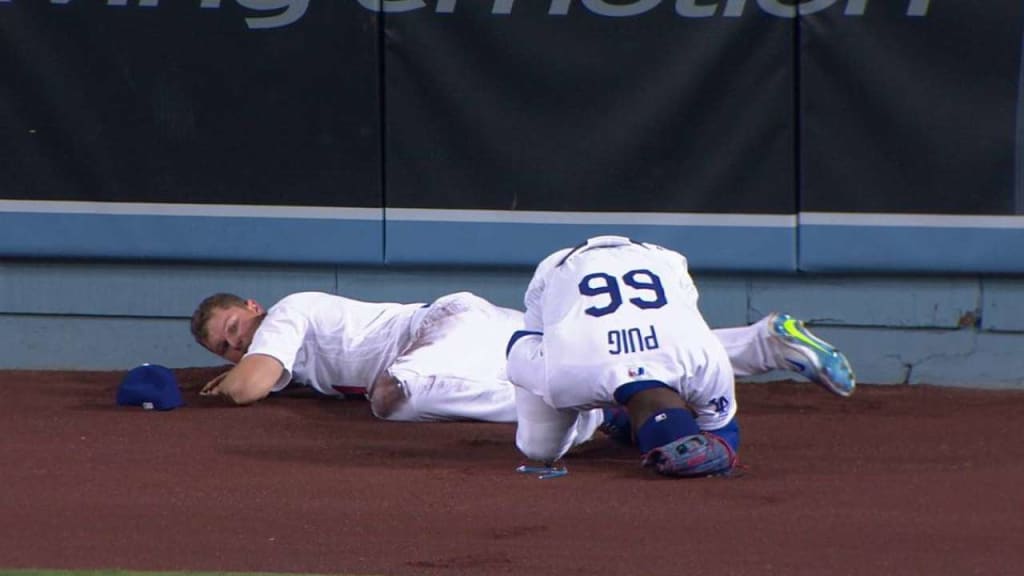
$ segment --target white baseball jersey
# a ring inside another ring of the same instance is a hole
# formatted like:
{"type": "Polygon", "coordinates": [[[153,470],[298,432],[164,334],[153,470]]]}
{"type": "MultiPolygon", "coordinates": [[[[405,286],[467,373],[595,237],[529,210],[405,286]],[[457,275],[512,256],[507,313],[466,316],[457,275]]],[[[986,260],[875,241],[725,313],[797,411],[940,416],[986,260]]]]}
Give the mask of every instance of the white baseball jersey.
{"type": "Polygon", "coordinates": [[[592,238],[579,247],[558,251],[540,263],[526,293],[525,330],[542,332],[545,375],[540,389],[531,390],[554,408],[583,410],[598,406],[615,404],[614,391],[627,382],[658,381],[676,390],[695,412],[699,427],[710,431],[726,425],[736,412],[734,377],[726,351],[707,325],[698,308],[698,292],[688,272],[686,258],[677,252],[614,235],[592,238]]]}
{"type": "Polygon", "coordinates": [[[422,304],[370,303],[325,293],[303,292],[287,296],[271,307],[256,332],[247,354],[264,354],[276,358],[284,368],[284,373],[273,390],[281,390],[293,380],[328,395],[340,395],[340,388],[366,389],[388,368],[409,344],[414,316],[424,308],[422,304]]]}

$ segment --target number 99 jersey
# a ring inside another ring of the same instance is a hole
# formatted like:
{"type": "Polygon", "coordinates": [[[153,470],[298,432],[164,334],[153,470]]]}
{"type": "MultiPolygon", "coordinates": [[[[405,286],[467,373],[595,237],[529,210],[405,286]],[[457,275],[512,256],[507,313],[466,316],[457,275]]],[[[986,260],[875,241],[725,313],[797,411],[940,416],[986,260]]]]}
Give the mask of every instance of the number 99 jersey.
{"type": "Polygon", "coordinates": [[[714,430],[727,424],[736,412],[734,377],[728,355],[699,312],[697,290],[689,274],[684,255],[653,244],[635,242],[621,236],[600,236],[572,249],[560,250],[540,263],[526,293],[526,330],[542,332],[547,390],[536,390],[552,407],[583,409],[615,404],[614,391],[629,382],[656,381],[675,389],[695,413],[698,424],[703,430],[714,430]]]}

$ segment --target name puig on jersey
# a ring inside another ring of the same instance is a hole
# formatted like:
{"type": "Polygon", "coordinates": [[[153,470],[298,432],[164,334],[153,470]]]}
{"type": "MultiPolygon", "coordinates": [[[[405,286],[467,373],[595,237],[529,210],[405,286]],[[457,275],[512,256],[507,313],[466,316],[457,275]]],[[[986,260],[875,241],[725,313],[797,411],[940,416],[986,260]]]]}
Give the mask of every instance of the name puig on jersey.
{"type": "Polygon", "coordinates": [[[646,329],[636,328],[638,327],[610,330],[607,334],[607,340],[609,347],[608,352],[612,355],[626,354],[643,351],[657,349],[659,346],[657,335],[653,325],[649,325],[646,329]]]}

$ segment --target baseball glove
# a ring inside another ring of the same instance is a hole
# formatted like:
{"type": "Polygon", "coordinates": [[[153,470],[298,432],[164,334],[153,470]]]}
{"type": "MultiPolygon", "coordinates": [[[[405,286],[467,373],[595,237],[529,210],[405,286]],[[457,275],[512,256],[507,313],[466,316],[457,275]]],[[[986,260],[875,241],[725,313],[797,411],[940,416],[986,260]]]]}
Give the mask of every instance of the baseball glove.
{"type": "Polygon", "coordinates": [[[684,437],[652,450],[645,455],[642,463],[644,467],[653,467],[660,474],[677,477],[694,477],[724,474],[730,471],[736,463],[737,458],[730,446],[718,436],[708,433],[703,433],[684,437]]]}

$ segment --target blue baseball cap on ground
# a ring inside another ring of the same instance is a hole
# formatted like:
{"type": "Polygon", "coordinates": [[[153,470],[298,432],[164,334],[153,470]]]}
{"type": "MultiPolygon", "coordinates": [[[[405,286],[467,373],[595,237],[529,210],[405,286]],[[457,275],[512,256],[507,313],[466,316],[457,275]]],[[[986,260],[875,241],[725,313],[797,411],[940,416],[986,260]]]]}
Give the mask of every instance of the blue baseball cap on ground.
{"type": "Polygon", "coordinates": [[[148,410],[169,410],[185,405],[176,378],[171,370],[163,366],[146,363],[131,370],[124,376],[118,388],[116,401],[118,405],[127,406],[140,406],[148,410]]]}

